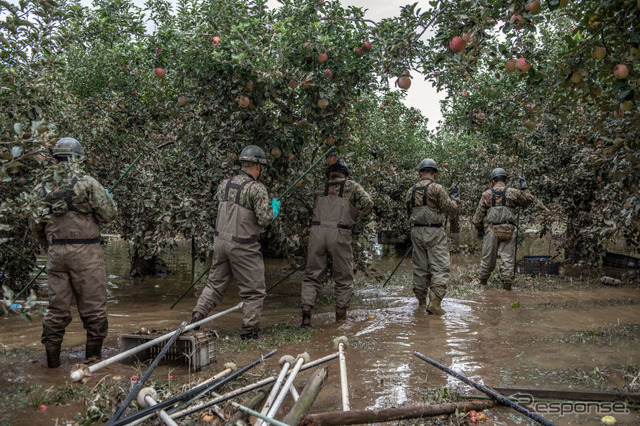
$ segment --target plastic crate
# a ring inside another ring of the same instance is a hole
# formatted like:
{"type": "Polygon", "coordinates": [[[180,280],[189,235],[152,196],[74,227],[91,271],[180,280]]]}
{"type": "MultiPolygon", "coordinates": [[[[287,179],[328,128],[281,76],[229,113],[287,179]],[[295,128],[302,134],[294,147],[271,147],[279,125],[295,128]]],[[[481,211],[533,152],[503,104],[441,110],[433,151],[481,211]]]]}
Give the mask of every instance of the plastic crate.
{"type": "Polygon", "coordinates": [[[549,256],[527,256],[517,262],[517,268],[519,273],[535,275],[540,274],[555,275],[559,275],[559,270],[560,264],[557,262],[551,262],[549,256]]]}
{"type": "Polygon", "coordinates": [[[603,266],[624,269],[635,269],[639,268],[640,264],[640,259],[635,257],[614,253],[610,252],[606,252],[603,258],[603,266]]]}
{"type": "MultiPolygon", "coordinates": [[[[180,336],[169,349],[161,363],[179,363],[189,365],[193,371],[198,371],[208,365],[216,362],[216,343],[218,336],[216,332],[212,330],[188,331],[180,336]]],[[[172,330],[159,331],[153,330],[148,334],[142,335],[138,333],[132,334],[123,334],[119,336],[119,348],[121,353],[164,335],[172,330]]],[[[168,340],[145,349],[122,360],[123,363],[134,363],[136,360],[142,362],[150,359],[154,359],[160,352],[168,340]]]]}

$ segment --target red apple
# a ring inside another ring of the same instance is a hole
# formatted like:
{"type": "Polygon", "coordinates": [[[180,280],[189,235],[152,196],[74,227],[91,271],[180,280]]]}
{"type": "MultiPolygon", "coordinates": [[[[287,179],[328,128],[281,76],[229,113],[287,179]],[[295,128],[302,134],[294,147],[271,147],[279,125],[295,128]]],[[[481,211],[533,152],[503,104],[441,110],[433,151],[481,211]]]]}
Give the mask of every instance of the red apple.
{"type": "Polygon", "coordinates": [[[326,108],[329,102],[328,101],[326,98],[322,98],[318,100],[317,104],[319,108],[324,109],[326,108]]]}
{"type": "Polygon", "coordinates": [[[420,119],[416,116],[414,116],[413,119],[413,121],[417,121],[420,119]]]}
{"type": "Polygon", "coordinates": [[[398,77],[397,84],[401,89],[407,90],[411,85],[411,78],[409,77],[404,76],[399,78],[398,77]]]}
{"type": "Polygon", "coordinates": [[[465,92],[463,92],[462,95],[463,97],[467,97],[469,95],[465,92]]]}
{"type": "Polygon", "coordinates": [[[47,409],[48,408],[47,405],[43,404],[42,404],[40,405],[39,405],[38,409],[41,411],[43,411],[47,409]]]}
{"type": "Polygon", "coordinates": [[[614,69],[614,76],[618,79],[625,79],[628,77],[629,73],[629,68],[624,64],[617,64],[614,69]]]}
{"type": "Polygon", "coordinates": [[[212,43],[214,47],[217,47],[220,41],[221,41],[220,37],[216,36],[213,39],[213,43],[212,43]]]}
{"type": "Polygon", "coordinates": [[[458,53],[464,51],[466,47],[466,42],[463,38],[459,36],[456,36],[452,38],[450,42],[449,47],[452,51],[458,53]]]}
{"type": "Polygon", "coordinates": [[[254,84],[253,81],[249,80],[245,85],[245,88],[250,91],[252,90],[254,84]]]}
{"type": "Polygon", "coordinates": [[[246,96],[241,96],[237,98],[237,102],[240,107],[248,107],[250,104],[250,99],[246,96]]]}
{"type": "Polygon", "coordinates": [[[529,70],[531,68],[531,64],[528,62],[526,58],[522,57],[517,60],[516,65],[516,69],[522,74],[526,74],[529,70]]]}
{"type": "Polygon", "coordinates": [[[372,45],[369,41],[365,41],[362,46],[362,50],[366,52],[369,52],[371,50],[372,46],[372,45]]]}
{"type": "Polygon", "coordinates": [[[332,146],[335,144],[336,140],[334,137],[330,136],[328,137],[327,137],[325,141],[327,145],[332,146]]]}
{"type": "Polygon", "coordinates": [[[182,95],[178,97],[177,101],[179,106],[183,106],[187,103],[187,99],[186,96],[182,95]]]}
{"type": "Polygon", "coordinates": [[[298,87],[298,82],[294,80],[290,80],[290,82],[288,84],[290,88],[294,89],[298,87]]]}
{"type": "Polygon", "coordinates": [[[108,85],[109,88],[112,88],[113,87],[113,83],[109,82],[108,85]]]}
{"type": "Polygon", "coordinates": [[[510,20],[510,24],[512,24],[516,30],[518,30],[522,29],[524,22],[521,15],[517,14],[515,14],[511,16],[510,20]]]}
{"type": "Polygon", "coordinates": [[[360,47],[355,47],[353,50],[354,53],[356,57],[360,57],[363,56],[364,52],[362,48],[360,47]]]}
{"type": "Polygon", "coordinates": [[[533,15],[537,15],[541,10],[541,5],[540,0],[533,0],[525,6],[525,10],[529,11],[533,15]]]}
{"type": "Polygon", "coordinates": [[[512,72],[516,71],[516,63],[517,63],[516,59],[508,59],[505,63],[505,68],[507,71],[512,72]]]}
{"type": "Polygon", "coordinates": [[[334,78],[333,77],[333,74],[331,70],[329,69],[325,69],[324,72],[325,76],[330,79],[334,78]]]}
{"type": "Polygon", "coordinates": [[[472,33],[471,31],[468,32],[462,35],[463,40],[467,43],[468,43],[471,37],[472,33]]]}
{"type": "Polygon", "coordinates": [[[166,73],[164,69],[160,67],[155,67],[157,68],[154,68],[153,72],[156,78],[160,79],[164,78],[164,77],[166,73]]]}
{"type": "Polygon", "coordinates": [[[479,87],[479,84],[478,83],[474,83],[473,86],[475,88],[479,87]]]}
{"type": "Polygon", "coordinates": [[[327,61],[328,59],[328,54],[326,53],[320,53],[317,58],[318,62],[323,63],[327,61]]]}
{"type": "Polygon", "coordinates": [[[483,121],[486,117],[486,114],[481,112],[477,114],[477,118],[479,121],[483,121]]]}

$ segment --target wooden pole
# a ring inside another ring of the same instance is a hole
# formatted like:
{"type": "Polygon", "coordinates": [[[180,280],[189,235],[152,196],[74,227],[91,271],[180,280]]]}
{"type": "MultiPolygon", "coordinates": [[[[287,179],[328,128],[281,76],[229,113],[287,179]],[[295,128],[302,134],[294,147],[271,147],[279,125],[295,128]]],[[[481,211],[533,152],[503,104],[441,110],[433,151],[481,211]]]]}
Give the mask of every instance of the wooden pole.
{"type": "Polygon", "coordinates": [[[311,414],[303,417],[300,424],[307,426],[319,426],[376,423],[387,422],[408,419],[442,415],[454,413],[457,411],[468,411],[472,410],[481,411],[497,405],[496,401],[484,401],[480,402],[464,402],[446,403],[435,405],[421,405],[386,409],[366,410],[353,410],[345,412],[334,412],[311,414]]]}
{"type": "Polygon", "coordinates": [[[284,418],[283,422],[289,425],[298,425],[301,419],[310,408],[317,397],[325,382],[328,376],[328,367],[319,367],[313,374],[306,384],[300,395],[298,400],[284,418]]]}

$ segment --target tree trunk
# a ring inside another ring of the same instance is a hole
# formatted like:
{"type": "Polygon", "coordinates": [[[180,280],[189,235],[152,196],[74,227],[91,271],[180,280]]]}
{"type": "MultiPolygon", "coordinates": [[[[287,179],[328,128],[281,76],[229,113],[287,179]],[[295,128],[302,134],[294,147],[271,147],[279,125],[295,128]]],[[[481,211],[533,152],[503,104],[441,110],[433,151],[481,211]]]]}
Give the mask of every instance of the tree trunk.
{"type": "Polygon", "coordinates": [[[317,397],[328,376],[328,367],[319,367],[307,382],[301,393],[299,398],[286,416],[284,417],[283,422],[289,425],[299,425],[300,420],[309,409],[317,397]]]}
{"type": "Polygon", "coordinates": [[[167,265],[160,257],[156,256],[147,257],[138,255],[138,251],[136,250],[133,257],[130,273],[130,277],[140,277],[162,275],[166,275],[168,272],[167,265]]]}
{"type": "Polygon", "coordinates": [[[360,424],[386,422],[430,416],[435,416],[454,413],[457,411],[468,411],[472,410],[481,411],[497,405],[496,401],[483,401],[481,402],[463,402],[447,403],[436,405],[422,405],[387,409],[367,410],[311,414],[306,416],[302,419],[300,424],[306,426],[360,424]]]}

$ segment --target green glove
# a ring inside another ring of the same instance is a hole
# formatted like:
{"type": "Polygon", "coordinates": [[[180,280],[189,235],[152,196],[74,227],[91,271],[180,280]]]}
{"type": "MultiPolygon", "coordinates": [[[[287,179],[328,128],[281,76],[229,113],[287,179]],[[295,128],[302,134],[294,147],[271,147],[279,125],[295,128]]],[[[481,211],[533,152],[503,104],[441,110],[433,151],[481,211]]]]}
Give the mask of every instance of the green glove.
{"type": "Polygon", "coordinates": [[[281,207],[281,202],[279,201],[275,198],[273,198],[272,201],[271,205],[273,210],[273,219],[276,219],[280,211],[281,207]]]}

